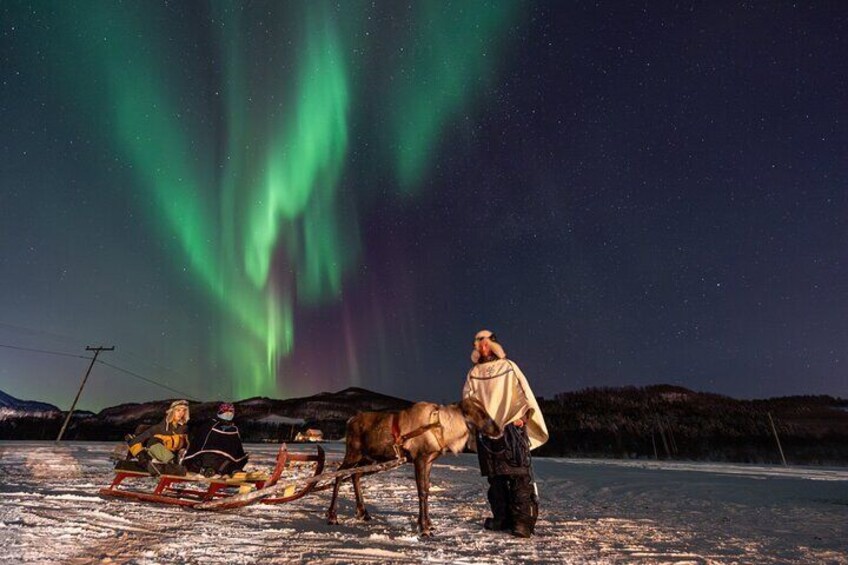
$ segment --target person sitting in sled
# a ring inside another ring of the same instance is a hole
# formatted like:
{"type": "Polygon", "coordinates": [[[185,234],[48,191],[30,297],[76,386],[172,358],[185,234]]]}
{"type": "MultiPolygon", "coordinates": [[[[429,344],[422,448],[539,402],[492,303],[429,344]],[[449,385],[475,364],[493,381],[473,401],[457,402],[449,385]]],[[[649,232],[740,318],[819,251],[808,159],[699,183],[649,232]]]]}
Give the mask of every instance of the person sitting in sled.
{"type": "Polygon", "coordinates": [[[185,475],[185,469],[177,463],[176,457],[180,450],[187,446],[187,423],[189,419],[189,406],[187,400],[178,400],[171,403],[162,422],[151,426],[142,432],[128,439],[129,451],[151,474],[158,475],[162,474],[185,475]]]}
{"type": "Polygon", "coordinates": [[[182,463],[189,471],[209,477],[228,475],[243,469],[249,457],[244,451],[240,435],[237,427],[232,421],[234,417],[235,409],[233,403],[225,402],[220,404],[217,410],[216,417],[191,428],[189,434],[189,445],[182,459],[182,463]]]}

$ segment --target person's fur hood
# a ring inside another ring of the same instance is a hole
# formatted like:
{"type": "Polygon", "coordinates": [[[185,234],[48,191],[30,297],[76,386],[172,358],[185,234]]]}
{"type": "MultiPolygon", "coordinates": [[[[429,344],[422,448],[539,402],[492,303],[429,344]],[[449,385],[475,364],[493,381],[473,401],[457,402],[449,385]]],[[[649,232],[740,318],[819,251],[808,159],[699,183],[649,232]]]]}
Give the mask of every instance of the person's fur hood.
{"type": "Polygon", "coordinates": [[[476,342],[478,338],[485,337],[489,337],[490,349],[491,353],[499,359],[505,359],[506,355],[504,350],[500,343],[497,342],[494,333],[488,330],[482,330],[475,335],[475,347],[471,354],[472,363],[476,365],[480,359],[480,354],[476,348],[476,342]]]}

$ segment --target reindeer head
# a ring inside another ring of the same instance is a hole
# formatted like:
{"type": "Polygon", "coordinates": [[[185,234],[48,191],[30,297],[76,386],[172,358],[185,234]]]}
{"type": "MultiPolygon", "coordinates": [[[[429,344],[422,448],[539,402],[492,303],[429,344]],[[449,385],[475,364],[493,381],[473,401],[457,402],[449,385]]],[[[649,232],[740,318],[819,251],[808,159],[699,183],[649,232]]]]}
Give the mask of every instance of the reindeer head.
{"type": "Polygon", "coordinates": [[[484,435],[491,437],[499,437],[502,433],[502,431],[495,421],[491,418],[482,404],[479,400],[473,397],[469,397],[462,400],[459,404],[460,409],[467,424],[471,429],[479,431],[484,435]]]}

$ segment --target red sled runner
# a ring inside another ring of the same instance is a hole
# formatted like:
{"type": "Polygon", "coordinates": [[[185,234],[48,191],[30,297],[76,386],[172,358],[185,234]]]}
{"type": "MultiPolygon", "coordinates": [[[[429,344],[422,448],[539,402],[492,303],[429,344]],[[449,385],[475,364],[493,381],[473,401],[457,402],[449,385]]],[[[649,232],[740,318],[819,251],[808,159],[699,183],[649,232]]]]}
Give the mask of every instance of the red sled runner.
{"type": "MultiPolygon", "coordinates": [[[[295,474],[301,477],[316,477],[323,472],[325,463],[325,453],[321,445],[317,446],[317,454],[290,453],[284,443],[277,454],[275,466],[270,475],[259,472],[238,472],[229,477],[217,478],[208,478],[198,475],[179,476],[175,475],[160,475],[156,486],[152,492],[128,488],[124,482],[133,479],[148,479],[154,477],[146,471],[115,468],[115,476],[110,486],[99,489],[100,496],[127,498],[141,501],[192,507],[215,500],[220,500],[261,490],[269,489],[277,483],[284,474],[288,476],[295,474]],[[312,467],[306,475],[303,467],[312,467]]],[[[279,504],[299,499],[315,489],[317,482],[308,480],[299,490],[293,485],[284,489],[276,496],[260,498],[259,502],[265,504],[279,504]]]]}

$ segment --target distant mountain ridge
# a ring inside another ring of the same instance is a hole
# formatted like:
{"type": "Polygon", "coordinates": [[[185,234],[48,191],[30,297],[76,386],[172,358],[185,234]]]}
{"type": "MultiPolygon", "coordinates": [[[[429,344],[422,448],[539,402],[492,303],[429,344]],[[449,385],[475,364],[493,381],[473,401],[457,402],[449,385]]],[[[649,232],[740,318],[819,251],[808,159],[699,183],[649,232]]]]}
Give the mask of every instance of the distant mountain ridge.
{"type": "MultiPolygon", "coordinates": [[[[642,387],[591,388],[538,399],[550,433],[550,441],[534,453],[541,456],[645,458],[780,463],[780,458],[770,419],[774,423],[789,463],[848,464],[848,400],[826,396],[799,396],[754,400],[739,400],[717,394],[698,392],[670,384],[642,387]]],[[[276,442],[293,440],[297,432],[318,427],[328,440],[344,437],[346,420],[360,411],[399,410],[413,402],[356,387],[285,400],[257,397],[236,402],[236,421],[246,442],[276,442]]],[[[70,440],[118,441],[141,426],[160,422],[171,400],[123,404],[103,409],[97,414],[76,412],[65,437],[70,440]]],[[[25,403],[30,409],[17,410],[0,406],[0,439],[51,439],[56,436],[64,414],[52,405],[15,399],[0,392],[0,399],[10,398],[19,408],[25,403]],[[49,407],[39,411],[32,407],[49,407]]],[[[190,402],[191,419],[196,422],[213,416],[218,402],[190,402]]]]}
{"type": "Polygon", "coordinates": [[[49,413],[58,413],[62,410],[51,404],[37,401],[21,400],[17,398],[0,391],[0,409],[8,415],[17,414],[21,415],[32,414],[38,414],[45,415],[49,413]]]}
{"type": "MultiPolygon", "coordinates": [[[[244,422],[275,415],[287,418],[306,420],[348,419],[358,411],[400,409],[410,405],[410,401],[355,387],[351,387],[337,392],[322,392],[311,396],[280,400],[266,397],[254,397],[235,402],[237,421],[244,422]]],[[[161,420],[172,399],[142,403],[127,403],[104,409],[95,415],[96,418],[115,424],[140,421],[151,422],[161,420]]],[[[219,401],[209,402],[190,402],[191,418],[204,418],[214,416],[219,401]]]]}
{"type": "MultiPolygon", "coordinates": [[[[410,401],[355,387],[336,392],[322,392],[312,396],[281,400],[262,397],[255,397],[236,402],[236,420],[245,441],[289,441],[297,432],[309,427],[318,427],[330,438],[343,436],[346,420],[361,411],[399,410],[412,405],[410,401]]],[[[76,412],[65,435],[67,440],[119,440],[139,427],[153,424],[162,420],[169,405],[175,399],[168,399],[139,403],[127,403],[106,408],[95,414],[88,412],[76,412]]],[[[50,439],[58,433],[59,420],[66,414],[47,404],[39,403],[51,407],[52,411],[42,411],[11,409],[4,421],[0,421],[0,439],[50,439]]],[[[195,421],[211,418],[215,415],[219,401],[190,402],[190,418],[195,421]]]]}

